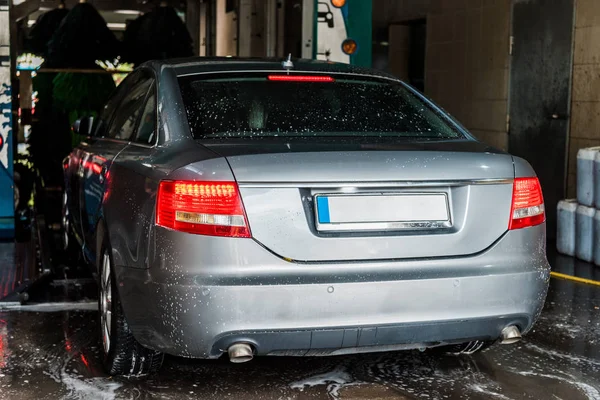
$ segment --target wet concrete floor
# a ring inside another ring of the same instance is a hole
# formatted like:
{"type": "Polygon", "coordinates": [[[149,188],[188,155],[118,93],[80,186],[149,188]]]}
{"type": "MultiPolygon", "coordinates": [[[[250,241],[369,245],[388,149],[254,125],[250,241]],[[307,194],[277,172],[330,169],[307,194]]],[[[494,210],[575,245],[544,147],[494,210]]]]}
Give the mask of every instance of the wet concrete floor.
{"type": "Polygon", "coordinates": [[[168,357],[160,374],[143,381],[108,377],[101,371],[96,304],[92,301],[49,303],[0,310],[0,399],[260,399],[566,399],[600,399],[600,287],[553,279],[544,312],[534,330],[520,343],[507,346],[497,345],[475,356],[449,356],[417,351],[321,358],[258,358],[248,364],[234,365],[225,360],[201,361],[168,357]]]}

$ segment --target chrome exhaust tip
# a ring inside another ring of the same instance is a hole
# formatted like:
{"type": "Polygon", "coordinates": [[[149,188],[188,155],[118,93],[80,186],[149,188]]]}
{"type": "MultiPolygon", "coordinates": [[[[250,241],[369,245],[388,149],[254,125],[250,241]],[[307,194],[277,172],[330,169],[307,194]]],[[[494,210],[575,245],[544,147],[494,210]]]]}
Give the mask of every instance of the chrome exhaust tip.
{"type": "Polygon", "coordinates": [[[501,333],[501,338],[500,343],[503,344],[513,344],[521,340],[522,339],[520,331],[517,327],[513,325],[514,326],[508,326],[503,329],[501,333]]]}
{"type": "Polygon", "coordinates": [[[249,344],[243,343],[235,343],[228,348],[228,354],[229,358],[232,363],[243,363],[251,361],[253,358],[253,352],[252,348],[249,344]]]}

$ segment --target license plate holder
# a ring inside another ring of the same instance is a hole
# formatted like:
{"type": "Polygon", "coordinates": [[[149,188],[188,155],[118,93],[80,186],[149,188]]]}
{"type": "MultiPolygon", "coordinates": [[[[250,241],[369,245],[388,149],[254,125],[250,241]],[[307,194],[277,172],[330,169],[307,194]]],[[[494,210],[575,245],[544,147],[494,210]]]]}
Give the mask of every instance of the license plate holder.
{"type": "Polygon", "coordinates": [[[438,229],[450,228],[452,225],[448,197],[447,193],[441,192],[433,193],[407,193],[391,194],[387,193],[341,194],[318,194],[314,196],[316,227],[318,231],[378,231],[401,230],[438,229]]]}

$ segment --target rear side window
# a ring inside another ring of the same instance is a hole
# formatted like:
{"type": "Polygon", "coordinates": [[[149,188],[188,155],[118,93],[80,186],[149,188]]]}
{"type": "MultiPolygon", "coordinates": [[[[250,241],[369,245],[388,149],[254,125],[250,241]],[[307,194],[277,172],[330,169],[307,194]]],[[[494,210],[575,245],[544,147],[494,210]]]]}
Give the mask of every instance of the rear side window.
{"type": "Polygon", "coordinates": [[[134,140],[135,142],[148,145],[153,143],[156,135],[156,121],[157,117],[156,112],[156,98],[155,91],[153,86],[150,91],[145,105],[143,111],[137,131],[134,140]]]}
{"type": "Polygon", "coordinates": [[[396,137],[423,139],[458,139],[464,137],[448,121],[402,85],[392,81],[332,74],[333,81],[323,82],[273,81],[264,74],[225,74],[218,77],[205,78],[200,75],[181,77],[179,82],[192,134],[197,139],[259,137],[396,137]]]}
{"type": "Polygon", "coordinates": [[[118,109],[108,132],[108,137],[122,140],[129,141],[135,128],[139,116],[144,106],[144,102],[147,93],[152,82],[150,79],[135,85],[128,94],[126,94],[118,109]]]}
{"type": "Polygon", "coordinates": [[[95,131],[94,135],[101,137],[105,136],[105,131],[109,125],[110,122],[119,103],[122,93],[118,89],[113,94],[107,103],[104,108],[95,122],[95,131]]]}

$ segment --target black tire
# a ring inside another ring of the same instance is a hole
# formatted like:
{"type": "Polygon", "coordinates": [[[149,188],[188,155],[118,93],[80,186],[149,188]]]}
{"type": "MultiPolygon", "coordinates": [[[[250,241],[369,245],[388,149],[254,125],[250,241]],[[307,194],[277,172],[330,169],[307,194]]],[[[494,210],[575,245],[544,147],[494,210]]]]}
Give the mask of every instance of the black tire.
{"type": "Polygon", "coordinates": [[[114,269],[110,249],[105,239],[105,244],[102,249],[99,267],[99,285],[100,336],[103,352],[103,364],[107,373],[111,375],[121,375],[133,377],[140,377],[157,373],[162,364],[164,357],[162,353],[145,348],[133,337],[123,312],[122,306],[119,298],[117,285],[114,276],[114,269]],[[104,309],[110,310],[110,319],[109,324],[104,323],[108,319],[104,309]],[[108,266],[108,285],[106,285],[107,276],[105,272],[108,266]],[[110,330],[106,332],[106,326],[110,326],[110,330]],[[110,293],[106,288],[110,285],[110,293]],[[102,306],[105,301],[107,306],[102,306]],[[106,339],[108,336],[108,344],[106,339]]]}

